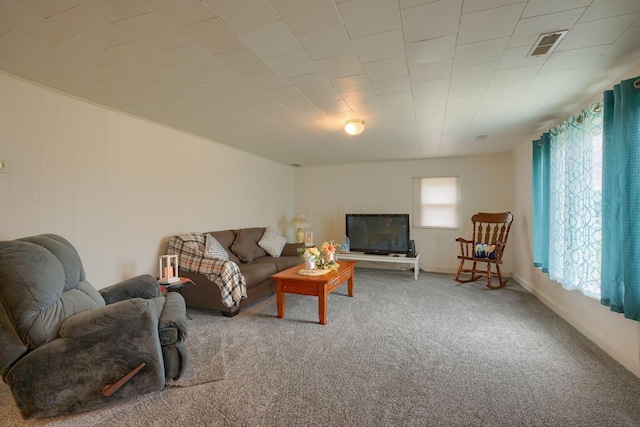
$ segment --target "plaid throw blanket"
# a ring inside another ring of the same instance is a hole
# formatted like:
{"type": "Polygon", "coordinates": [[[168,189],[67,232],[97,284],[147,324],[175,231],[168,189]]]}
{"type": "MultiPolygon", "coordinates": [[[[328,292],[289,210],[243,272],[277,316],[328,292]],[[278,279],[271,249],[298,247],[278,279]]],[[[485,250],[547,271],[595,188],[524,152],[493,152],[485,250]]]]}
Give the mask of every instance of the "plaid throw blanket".
{"type": "Polygon", "coordinates": [[[221,291],[222,301],[225,306],[230,307],[238,303],[242,299],[247,299],[246,282],[244,277],[241,273],[237,264],[233,262],[219,258],[210,258],[204,256],[205,237],[203,233],[195,232],[172,237],[169,243],[168,253],[174,255],[178,255],[179,261],[179,269],[202,274],[217,285],[221,291]]]}

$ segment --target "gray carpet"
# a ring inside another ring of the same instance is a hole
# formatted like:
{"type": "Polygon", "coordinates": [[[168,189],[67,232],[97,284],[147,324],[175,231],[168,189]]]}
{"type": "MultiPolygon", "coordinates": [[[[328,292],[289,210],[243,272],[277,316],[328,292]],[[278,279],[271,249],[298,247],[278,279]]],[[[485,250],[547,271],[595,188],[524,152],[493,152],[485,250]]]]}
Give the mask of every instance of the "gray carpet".
{"type": "Polygon", "coordinates": [[[260,301],[231,319],[207,311],[189,310],[199,338],[204,335],[220,336],[225,379],[187,387],[175,387],[113,407],[58,419],[22,421],[3,383],[0,388],[0,424],[14,426],[112,426],[117,425],[146,426],[462,426],[640,426],[640,381],[512,280],[503,290],[491,291],[480,282],[460,285],[448,275],[421,273],[417,282],[409,272],[356,269],[355,298],[348,298],[345,284],[329,297],[327,326],[318,325],[316,298],[287,294],[285,319],[276,319],[275,295],[260,301]]]}

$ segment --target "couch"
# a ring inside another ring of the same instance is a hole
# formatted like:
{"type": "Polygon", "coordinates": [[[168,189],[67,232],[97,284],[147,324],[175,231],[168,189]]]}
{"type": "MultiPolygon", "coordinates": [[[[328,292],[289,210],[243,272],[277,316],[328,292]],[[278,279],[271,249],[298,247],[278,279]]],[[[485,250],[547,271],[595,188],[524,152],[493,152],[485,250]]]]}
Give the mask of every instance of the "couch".
{"type": "Polygon", "coordinates": [[[136,396],[163,389],[167,381],[179,378],[186,371],[187,357],[185,342],[187,334],[186,306],[183,299],[177,292],[162,296],[156,279],[150,275],[140,275],[99,290],[95,289],[88,281],[79,255],[70,242],[58,235],[44,234],[0,243],[0,373],[10,389],[23,418],[67,415],[119,403],[136,396]]]}
{"type": "Polygon", "coordinates": [[[249,305],[267,296],[275,294],[275,282],[269,277],[278,272],[302,263],[297,251],[303,244],[287,243],[286,239],[270,227],[256,227],[231,230],[187,233],[170,237],[168,254],[178,255],[179,275],[189,279],[194,283],[181,287],[180,291],[186,302],[187,306],[219,311],[225,316],[231,317],[237,314],[241,308],[249,305]]]}

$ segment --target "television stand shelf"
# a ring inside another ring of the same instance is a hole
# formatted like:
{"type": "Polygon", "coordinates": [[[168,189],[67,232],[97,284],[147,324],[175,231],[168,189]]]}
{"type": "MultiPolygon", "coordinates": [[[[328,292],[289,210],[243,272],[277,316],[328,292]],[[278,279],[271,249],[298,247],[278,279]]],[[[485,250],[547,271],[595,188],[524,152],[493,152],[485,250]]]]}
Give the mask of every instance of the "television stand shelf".
{"type": "Polygon", "coordinates": [[[375,262],[390,263],[413,264],[414,276],[414,280],[418,280],[419,266],[419,253],[414,257],[407,257],[403,255],[393,256],[395,255],[372,255],[359,252],[350,252],[346,253],[337,253],[338,263],[340,259],[355,261],[362,261],[375,262]]]}

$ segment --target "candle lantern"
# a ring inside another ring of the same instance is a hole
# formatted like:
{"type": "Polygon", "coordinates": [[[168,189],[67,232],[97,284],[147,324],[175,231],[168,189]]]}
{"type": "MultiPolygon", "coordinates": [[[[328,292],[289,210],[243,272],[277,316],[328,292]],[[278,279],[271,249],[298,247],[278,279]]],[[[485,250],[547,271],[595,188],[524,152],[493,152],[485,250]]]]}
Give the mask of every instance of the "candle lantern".
{"type": "Polygon", "coordinates": [[[169,284],[177,282],[181,279],[178,276],[178,259],[177,255],[162,255],[159,259],[159,284],[169,284]]]}

